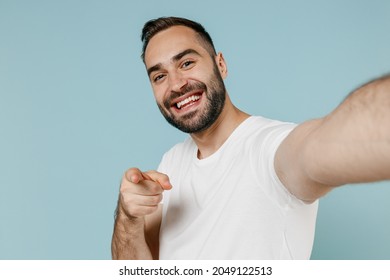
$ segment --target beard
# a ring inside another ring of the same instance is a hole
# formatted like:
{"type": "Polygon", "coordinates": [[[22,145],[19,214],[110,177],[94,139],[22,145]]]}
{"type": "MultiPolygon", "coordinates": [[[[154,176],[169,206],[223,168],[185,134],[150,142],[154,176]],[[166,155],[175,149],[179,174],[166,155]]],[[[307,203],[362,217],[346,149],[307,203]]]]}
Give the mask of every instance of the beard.
{"type": "Polygon", "coordinates": [[[222,78],[215,63],[214,64],[214,70],[207,86],[204,82],[196,82],[186,85],[181,92],[172,91],[171,95],[163,102],[163,105],[157,104],[162,114],[169,123],[176,128],[186,133],[195,133],[203,131],[210,127],[218,118],[221,113],[225,103],[226,97],[226,89],[222,78]],[[176,98],[184,95],[189,92],[200,90],[204,92],[206,100],[205,107],[201,110],[192,111],[178,118],[173,114],[171,112],[171,101],[176,98]]]}

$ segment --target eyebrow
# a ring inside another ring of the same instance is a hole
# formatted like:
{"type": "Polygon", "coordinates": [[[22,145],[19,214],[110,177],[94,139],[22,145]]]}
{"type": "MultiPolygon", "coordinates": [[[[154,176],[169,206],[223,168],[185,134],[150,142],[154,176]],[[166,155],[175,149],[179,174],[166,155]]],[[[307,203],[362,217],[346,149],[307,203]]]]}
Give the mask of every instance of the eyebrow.
{"type": "MultiPolygon", "coordinates": [[[[171,58],[171,61],[176,62],[183,58],[185,56],[189,54],[195,54],[199,56],[201,55],[195,50],[193,49],[187,49],[175,55],[171,58]]],[[[159,63],[147,69],[148,76],[150,76],[151,73],[155,71],[160,71],[158,70],[162,69],[162,63],[159,63]]]]}

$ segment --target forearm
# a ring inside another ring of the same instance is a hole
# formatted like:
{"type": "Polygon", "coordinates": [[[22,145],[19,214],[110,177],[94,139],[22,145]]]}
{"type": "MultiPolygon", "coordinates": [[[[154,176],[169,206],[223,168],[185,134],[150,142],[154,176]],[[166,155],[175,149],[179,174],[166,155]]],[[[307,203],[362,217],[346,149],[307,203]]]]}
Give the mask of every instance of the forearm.
{"type": "Polygon", "coordinates": [[[390,77],[388,76],[363,86],[354,92],[333,112],[322,120],[307,136],[307,143],[302,154],[307,174],[314,180],[328,186],[336,186],[349,183],[368,182],[390,179],[390,77]]]}
{"type": "Polygon", "coordinates": [[[149,246],[147,244],[145,237],[145,217],[137,218],[130,218],[122,213],[118,213],[115,222],[114,230],[112,240],[112,259],[130,259],[134,260],[139,259],[153,259],[149,246]]]}

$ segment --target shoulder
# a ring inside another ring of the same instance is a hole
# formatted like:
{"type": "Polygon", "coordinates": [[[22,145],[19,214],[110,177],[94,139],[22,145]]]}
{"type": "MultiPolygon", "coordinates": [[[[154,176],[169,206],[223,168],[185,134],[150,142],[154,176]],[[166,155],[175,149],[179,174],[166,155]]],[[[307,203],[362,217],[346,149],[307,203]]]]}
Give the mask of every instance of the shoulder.
{"type": "Polygon", "coordinates": [[[248,165],[251,169],[254,177],[267,195],[273,201],[278,205],[283,208],[287,205],[291,206],[298,205],[302,205],[302,201],[297,201],[296,198],[291,195],[279,179],[275,167],[275,155],[281,144],[297,126],[295,123],[287,122],[259,117],[254,117],[250,126],[251,134],[246,142],[247,152],[249,163],[248,165]]]}
{"type": "Polygon", "coordinates": [[[168,167],[172,165],[172,163],[176,163],[176,164],[181,161],[184,157],[187,157],[191,155],[196,152],[196,145],[194,141],[193,141],[191,137],[188,137],[182,142],[176,144],[172,147],[166,152],[164,154],[160,163],[158,170],[161,172],[166,172],[168,167]]]}
{"type": "Polygon", "coordinates": [[[294,123],[277,120],[266,118],[259,116],[252,116],[248,121],[246,132],[248,133],[249,139],[251,139],[257,143],[260,141],[265,143],[264,144],[272,142],[278,142],[274,144],[280,144],[281,140],[282,140],[298,125],[294,123]]]}

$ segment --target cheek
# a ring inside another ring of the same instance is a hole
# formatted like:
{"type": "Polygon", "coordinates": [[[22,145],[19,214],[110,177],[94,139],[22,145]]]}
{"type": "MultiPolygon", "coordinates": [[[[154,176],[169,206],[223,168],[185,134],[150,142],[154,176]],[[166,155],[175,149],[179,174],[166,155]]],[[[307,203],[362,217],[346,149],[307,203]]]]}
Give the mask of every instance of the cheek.
{"type": "Polygon", "coordinates": [[[163,103],[162,102],[165,95],[165,91],[163,87],[159,86],[152,86],[152,89],[155,100],[159,103],[163,103]]]}
{"type": "Polygon", "coordinates": [[[207,84],[212,80],[214,79],[215,75],[215,71],[210,71],[210,69],[204,69],[204,71],[200,73],[199,78],[199,80],[207,84]]]}
{"type": "Polygon", "coordinates": [[[155,100],[159,107],[165,111],[167,111],[166,103],[165,105],[164,102],[166,102],[167,96],[165,92],[163,91],[154,91],[154,96],[155,100]]]}

